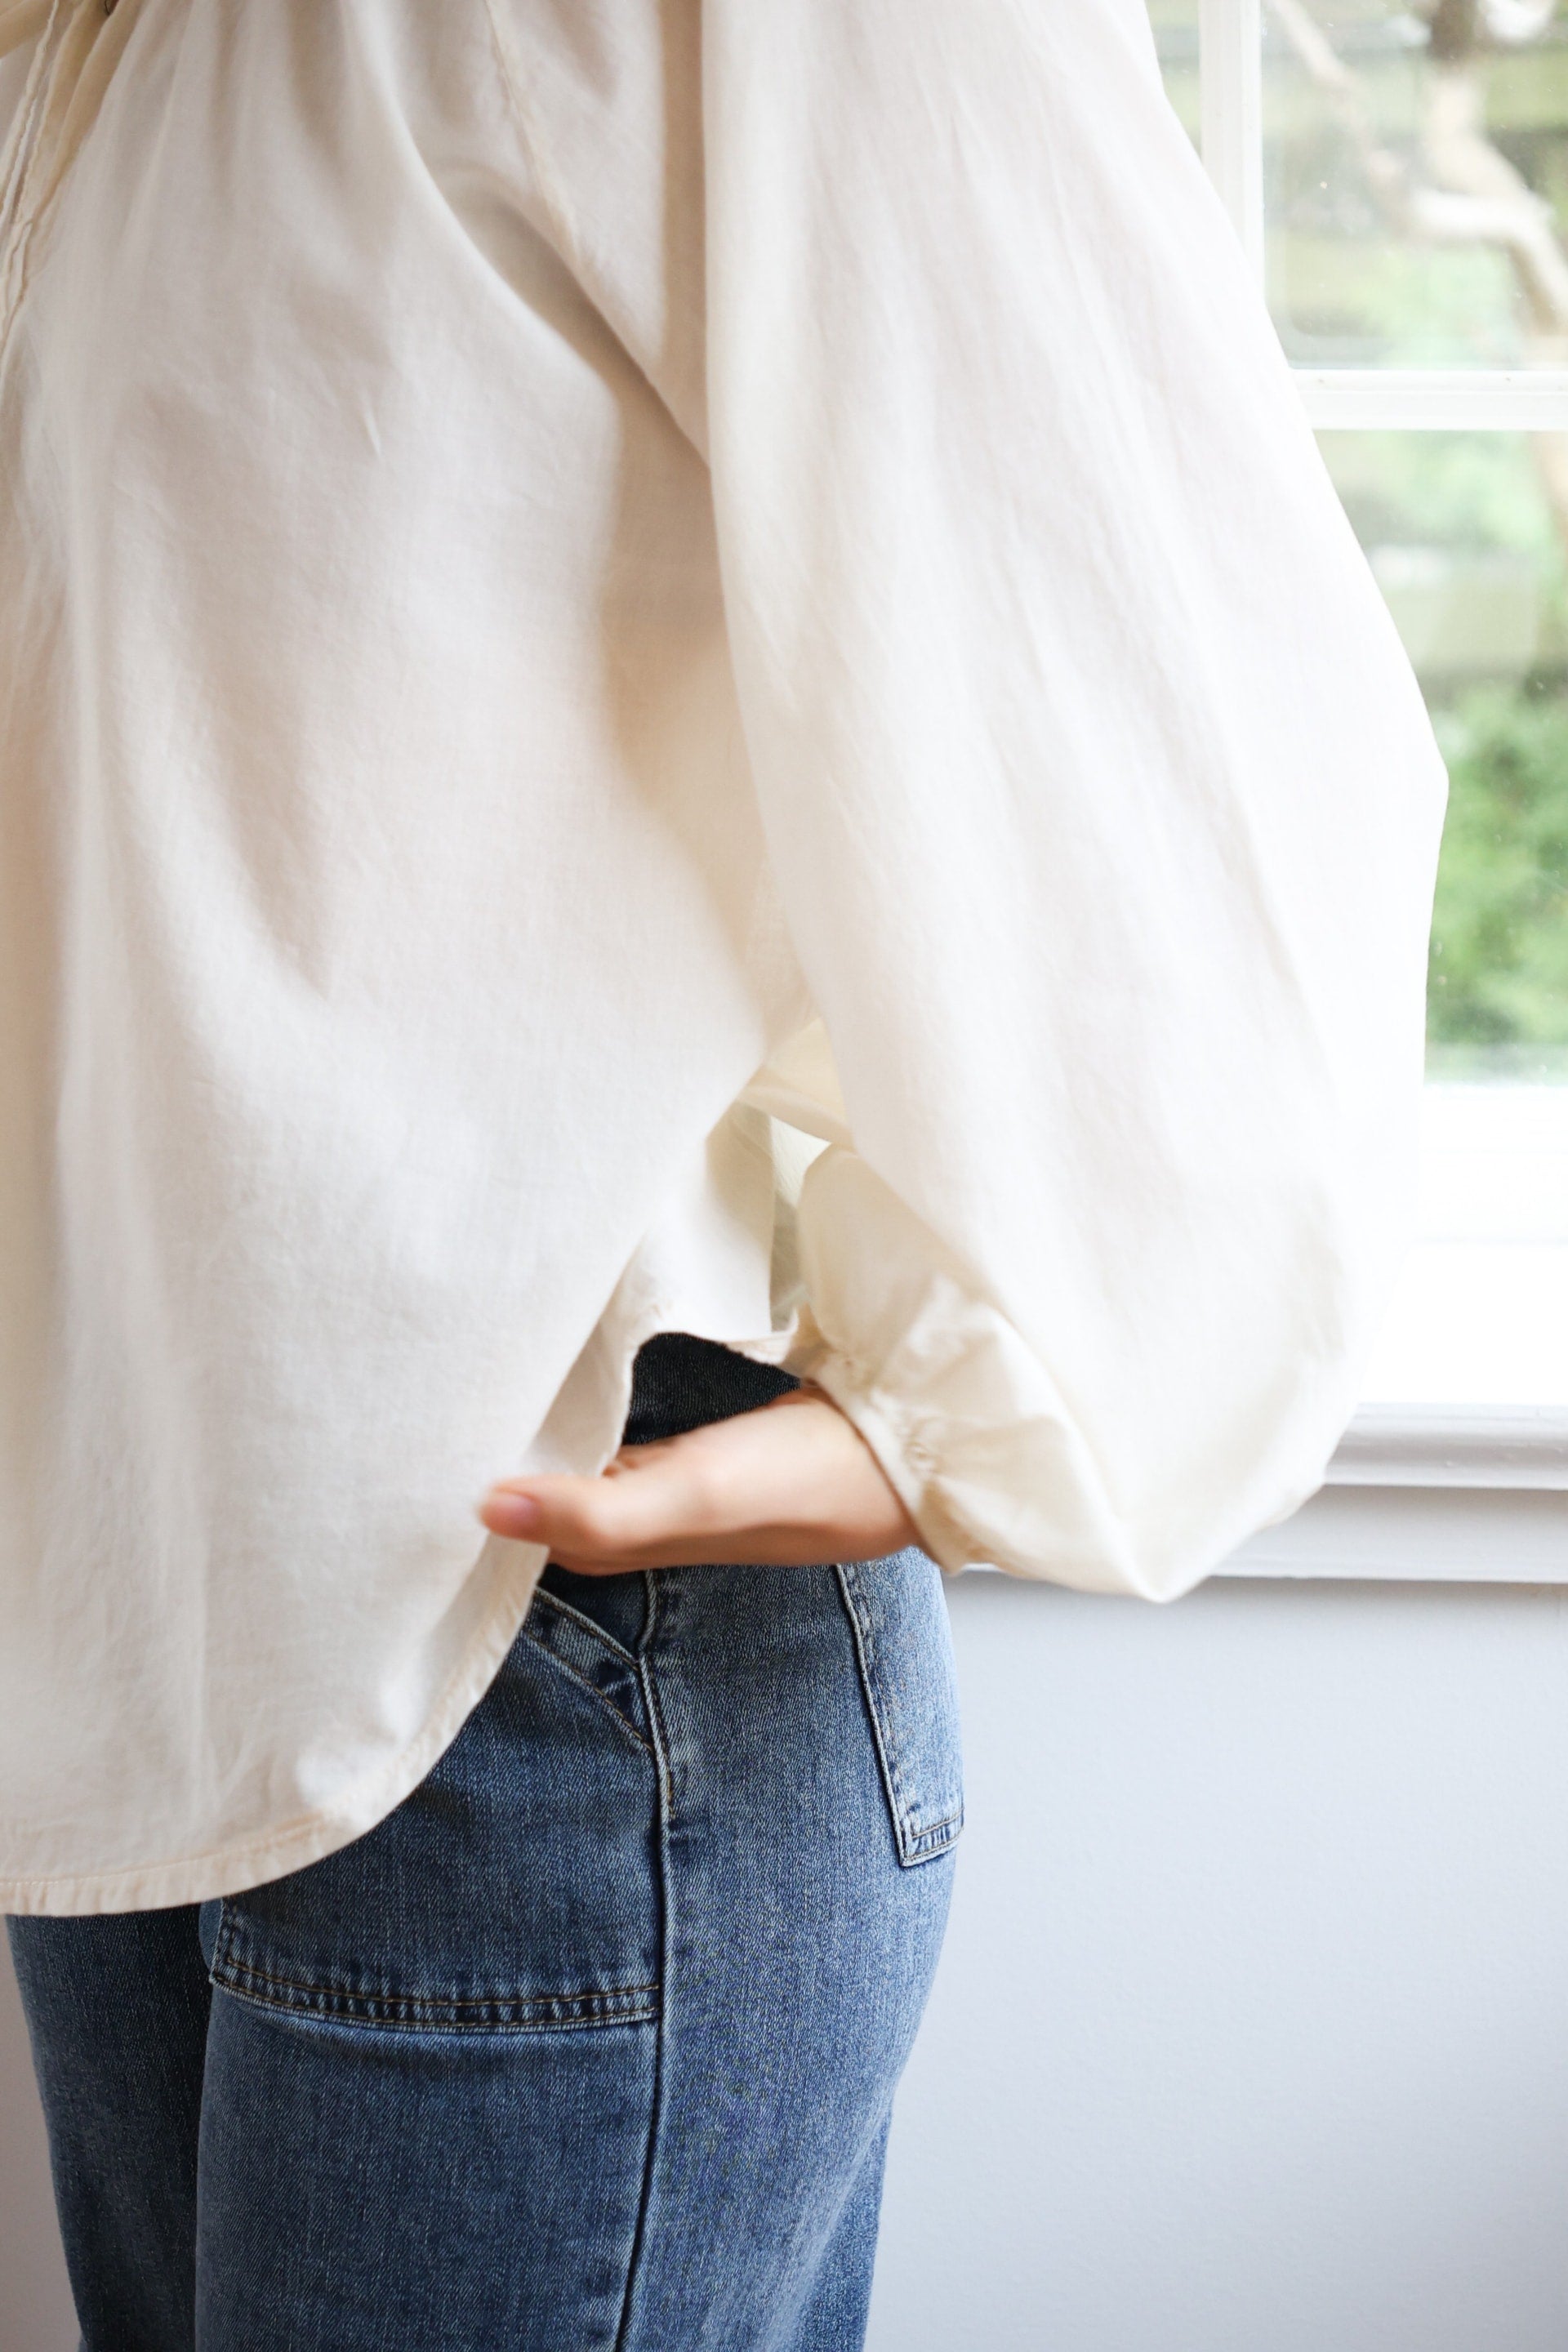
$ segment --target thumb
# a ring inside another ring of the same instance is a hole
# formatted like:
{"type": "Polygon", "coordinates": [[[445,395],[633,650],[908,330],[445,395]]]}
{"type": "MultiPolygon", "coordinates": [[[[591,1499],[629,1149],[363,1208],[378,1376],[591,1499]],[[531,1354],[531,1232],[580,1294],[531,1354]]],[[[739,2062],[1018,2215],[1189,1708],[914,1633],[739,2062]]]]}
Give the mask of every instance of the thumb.
{"type": "Polygon", "coordinates": [[[679,1462],[678,1440],[666,1444],[626,1449],[598,1478],[558,1474],[501,1483],[487,1496],[479,1512],[482,1523],[497,1535],[545,1546],[553,1556],[574,1562],[635,1564],[639,1553],[674,1538],[691,1522],[694,1503],[679,1462]]]}

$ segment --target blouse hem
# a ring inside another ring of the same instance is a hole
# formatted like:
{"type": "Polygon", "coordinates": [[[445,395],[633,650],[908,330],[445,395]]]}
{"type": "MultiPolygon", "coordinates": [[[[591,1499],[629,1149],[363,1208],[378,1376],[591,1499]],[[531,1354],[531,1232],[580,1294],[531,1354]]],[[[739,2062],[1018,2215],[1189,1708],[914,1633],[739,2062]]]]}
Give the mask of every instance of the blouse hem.
{"type": "Polygon", "coordinates": [[[500,1575],[498,1594],[415,1739],[353,1791],[352,1802],[336,1801],[279,1829],[262,1832],[204,1853],[103,1871],[0,1877],[0,1915],[71,1916],[170,1907],[236,1894],[324,1858],[379,1825],[421,1781],[453,1741],[494,1680],[525,1620],[546,1556],[541,1546],[510,1546],[521,1556],[517,1565],[500,1575]]]}

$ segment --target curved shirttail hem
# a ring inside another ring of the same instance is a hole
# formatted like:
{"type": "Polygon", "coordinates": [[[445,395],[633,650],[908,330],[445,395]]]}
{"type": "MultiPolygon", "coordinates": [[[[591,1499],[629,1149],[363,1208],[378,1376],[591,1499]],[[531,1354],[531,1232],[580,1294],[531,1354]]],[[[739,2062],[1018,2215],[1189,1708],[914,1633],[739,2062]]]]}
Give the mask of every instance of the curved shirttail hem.
{"type": "Polygon", "coordinates": [[[377,1826],[420,1782],[454,1739],[500,1670],[527,1615],[546,1555],[542,1547],[513,1545],[523,1561],[500,1578],[497,1596],[415,1740],[346,1797],[292,1823],[198,1855],[110,1870],[38,1877],[0,1878],[0,1914],[65,1916],[167,1907],[233,1894],[318,1861],[377,1826]]]}

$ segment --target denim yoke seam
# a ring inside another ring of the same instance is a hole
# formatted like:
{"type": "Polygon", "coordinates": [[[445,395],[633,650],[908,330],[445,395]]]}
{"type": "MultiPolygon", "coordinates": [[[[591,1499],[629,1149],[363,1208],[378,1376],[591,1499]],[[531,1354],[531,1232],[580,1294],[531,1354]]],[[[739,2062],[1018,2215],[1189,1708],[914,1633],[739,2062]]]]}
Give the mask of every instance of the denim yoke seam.
{"type": "MultiPolygon", "coordinates": [[[[221,1901],[208,1977],[215,1988],[273,2013],[393,2032],[550,2033],[658,2022],[662,1988],[659,1980],[536,1992],[500,1989],[475,1995],[398,1990],[387,1983],[363,1984],[315,1973],[294,1975],[259,1965],[241,1952],[245,1924],[233,1897],[221,1901]]],[[[530,1652],[590,1701],[653,1766],[659,1781],[661,1810],[668,1785],[662,1757],[604,1690],[549,1643],[528,1631],[526,1623],[519,1631],[530,1652]]],[[[534,1595],[560,1622],[632,1675],[641,1694],[645,1692],[641,1658],[593,1620],[550,1592],[534,1595]]]]}
{"type": "Polygon", "coordinates": [[[225,1901],[209,1977],[215,1986],[255,2005],[290,2014],[332,2018],[374,2026],[461,2032],[557,2032],[581,2030],[599,2025],[647,2022],[657,2015],[658,1981],[550,1994],[426,1995],[375,1991],[358,1992],[266,1969],[235,1956],[236,1928],[225,1901]]]}
{"type": "Polygon", "coordinates": [[[639,1645],[638,1668],[656,1762],[658,1795],[658,1895],[659,1910],[659,1998],[656,2014],[654,2077],[642,2179],[627,2263],[622,2308],[614,2340],[613,2352],[628,2352],[635,2294],[647,2236],[662,2127],[665,2088],[667,2018],[671,1993],[670,1942],[669,1837],[674,1789],[668,1761],[668,1742],[653,1670],[653,1654],[658,1627],[664,1579],[675,1571],[643,1570],[647,1604],[639,1645]]]}
{"type": "Polygon", "coordinates": [[[835,1563],[835,1570],[860,1671],[860,1679],[894,1832],[895,1843],[900,1864],[907,1867],[932,1858],[953,1843],[963,1817],[962,1806],[923,1825],[904,1788],[900,1764],[887,1728],[893,1709],[883,1681],[869,1612],[857,1605],[858,1580],[855,1563],[835,1563]]]}
{"type": "MultiPolygon", "coordinates": [[[[645,1756],[652,1757],[654,1751],[650,1744],[616,1707],[612,1700],[587,1677],[527,1629],[526,1622],[521,1634],[531,1650],[607,1713],[622,1731],[645,1756]]],[[[569,1609],[560,1612],[570,1617],[575,1624],[585,1627],[589,1622],[569,1609]]],[[[618,1645],[613,1647],[621,1654],[618,1645]]]]}
{"type": "Polygon", "coordinates": [[[575,1625],[635,1673],[639,1664],[637,1654],[619,1641],[596,1621],[542,1584],[535,1588],[533,1605],[542,1606],[575,1625]]]}

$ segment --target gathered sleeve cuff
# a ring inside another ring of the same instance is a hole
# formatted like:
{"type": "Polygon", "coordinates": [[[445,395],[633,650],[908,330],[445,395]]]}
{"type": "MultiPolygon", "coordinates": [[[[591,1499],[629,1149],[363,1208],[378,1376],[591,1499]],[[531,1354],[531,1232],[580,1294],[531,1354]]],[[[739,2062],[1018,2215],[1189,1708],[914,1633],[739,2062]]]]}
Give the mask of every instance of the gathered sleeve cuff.
{"type": "Polygon", "coordinates": [[[865,1439],[919,1531],[924,1547],[950,1574],[975,1563],[1086,1591],[1169,1600],[1185,1591],[1248,1533],[1290,1511],[1317,1486],[1333,1424],[1300,1427],[1286,1458],[1248,1459],[1245,1447],[1190,1469],[1180,1484],[1130,1507],[1113,1489],[1120,1461],[1100,1460],[1050,1370],[1001,1308],[852,1152],[833,1147],[813,1161],[798,1210],[800,1260],[807,1298],[788,1367],[826,1392],[865,1439]]]}

